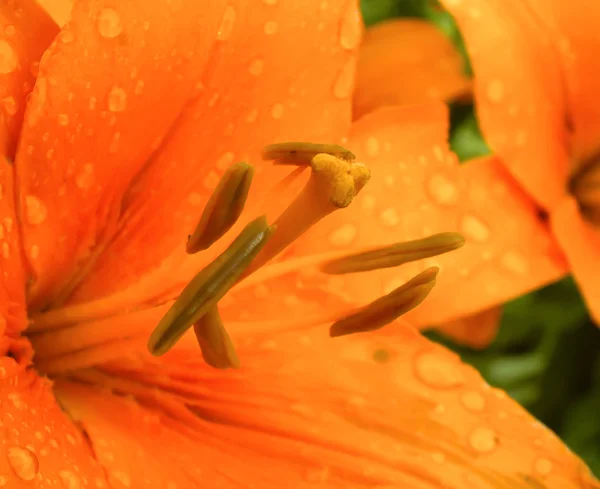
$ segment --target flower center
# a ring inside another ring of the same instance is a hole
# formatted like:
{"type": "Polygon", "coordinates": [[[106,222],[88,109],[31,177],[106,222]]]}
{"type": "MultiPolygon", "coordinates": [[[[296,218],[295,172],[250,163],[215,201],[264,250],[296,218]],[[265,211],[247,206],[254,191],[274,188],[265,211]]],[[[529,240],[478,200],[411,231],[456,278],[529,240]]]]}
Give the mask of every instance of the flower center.
{"type": "MultiPolygon", "coordinates": [[[[216,368],[239,367],[240,361],[219,313],[219,302],[233,287],[237,292],[257,283],[309,267],[334,275],[356,273],[398,266],[407,262],[435,256],[459,248],[465,240],[457,233],[443,233],[419,240],[377,248],[358,250],[354,253],[331,251],[268,263],[315,224],[337,210],[349,206],[371,177],[367,166],[357,162],[351,152],[337,145],[305,143],[283,143],[267,146],[263,151],[262,158],[280,165],[295,165],[299,168],[283,181],[283,186],[308,169],[310,176],[304,188],[285,209],[278,209],[278,216],[271,225],[261,215],[247,224],[229,246],[225,247],[222,238],[232,227],[243,228],[238,221],[245,207],[254,172],[247,163],[236,163],[228,169],[210,198],[195,229],[189,236],[185,251],[192,256],[215,245],[222,253],[206,266],[207,255],[198,255],[198,262],[206,265],[179,293],[180,286],[165,291],[164,281],[170,272],[169,266],[160,270],[139,286],[143,294],[135,286],[117,294],[91,302],[67,306],[33,315],[27,332],[36,352],[36,366],[45,374],[56,376],[111,362],[126,362],[132,351],[140,352],[141,342],[146,341],[148,324],[158,324],[148,340],[148,350],[154,355],[162,355],[171,349],[189,329],[193,330],[206,363],[216,368]]],[[[290,321],[306,326],[329,323],[331,337],[367,331],[383,327],[422,302],[434,286],[438,269],[431,267],[388,294],[368,304],[348,310],[322,313],[319,317],[301,317],[290,321]]]]}
{"type": "Polygon", "coordinates": [[[600,157],[596,156],[578,172],[573,176],[570,182],[570,193],[576,198],[583,216],[594,226],[600,227],[600,157]]]}

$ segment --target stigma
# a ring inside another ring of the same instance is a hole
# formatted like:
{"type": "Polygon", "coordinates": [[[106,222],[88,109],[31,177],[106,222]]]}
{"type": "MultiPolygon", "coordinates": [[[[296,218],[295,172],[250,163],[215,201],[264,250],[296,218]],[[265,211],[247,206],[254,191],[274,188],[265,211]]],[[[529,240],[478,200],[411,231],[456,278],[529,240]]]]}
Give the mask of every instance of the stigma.
{"type": "MultiPolygon", "coordinates": [[[[232,288],[278,255],[319,221],[339,209],[348,207],[363,188],[368,184],[371,174],[366,165],[358,162],[352,152],[338,145],[297,142],[271,144],[262,150],[263,159],[278,165],[292,165],[310,169],[310,176],[304,188],[271,225],[265,216],[261,216],[248,223],[227,249],[193,278],[161,320],[149,338],[148,349],[154,355],[161,355],[169,351],[188,330],[193,329],[205,362],[215,368],[235,368],[240,366],[240,361],[219,313],[218,303],[232,288]]],[[[238,220],[245,206],[254,172],[248,163],[236,163],[228,169],[210,198],[196,227],[190,235],[186,247],[187,253],[196,253],[207,249],[222,237],[238,220]]],[[[419,305],[427,296],[435,284],[438,269],[434,267],[426,270],[386,295],[333,321],[330,331],[332,337],[376,330],[383,327],[419,305]]],[[[321,270],[328,274],[356,273],[398,266],[404,263],[438,255],[458,248],[464,244],[464,239],[458,233],[443,233],[419,240],[366,250],[321,263],[321,270]]]]}

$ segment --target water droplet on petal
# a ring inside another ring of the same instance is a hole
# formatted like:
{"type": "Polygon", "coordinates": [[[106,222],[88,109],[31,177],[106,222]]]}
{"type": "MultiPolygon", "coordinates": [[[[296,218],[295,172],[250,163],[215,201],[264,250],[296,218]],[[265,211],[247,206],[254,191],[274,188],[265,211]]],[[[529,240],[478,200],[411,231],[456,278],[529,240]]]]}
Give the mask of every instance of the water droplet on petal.
{"type": "Polygon", "coordinates": [[[265,34],[270,35],[277,33],[278,29],[278,23],[275,21],[267,21],[264,26],[264,30],[265,34]]]}
{"type": "Polygon", "coordinates": [[[280,103],[276,103],[272,108],[271,112],[271,116],[275,119],[281,119],[285,110],[283,104],[280,103]]]}
{"type": "Polygon", "coordinates": [[[334,95],[340,99],[349,97],[353,90],[355,77],[356,63],[354,58],[349,58],[340,70],[334,83],[333,90],[334,95]]]}
{"type": "Polygon", "coordinates": [[[125,486],[129,488],[131,484],[131,480],[128,474],[118,471],[112,471],[112,476],[125,486]]]}
{"type": "Polygon", "coordinates": [[[263,3],[267,5],[276,5],[278,2],[278,0],[263,0],[263,3]]]}
{"type": "Polygon", "coordinates": [[[230,5],[226,8],[217,32],[217,39],[221,41],[227,40],[231,35],[236,19],[236,9],[230,5]]]}
{"type": "Polygon", "coordinates": [[[251,75],[256,76],[260,75],[263,71],[264,66],[264,62],[261,58],[257,58],[253,60],[252,60],[249,65],[248,70],[251,75]]]}
{"type": "Polygon", "coordinates": [[[67,114],[62,113],[57,115],[57,121],[60,126],[67,126],[69,122],[69,118],[67,114]]]}
{"type": "Polygon", "coordinates": [[[483,397],[478,393],[473,391],[463,393],[460,397],[461,402],[465,408],[471,411],[482,411],[485,406],[485,401],[483,397]]]}
{"type": "Polygon", "coordinates": [[[30,481],[34,479],[38,472],[39,468],[39,462],[36,455],[32,451],[27,448],[13,446],[8,448],[6,452],[8,463],[14,472],[16,476],[25,481],[30,481]]]}
{"type": "Polygon", "coordinates": [[[8,477],[3,475],[0,475],[0,487],[4,487],[8,482],[8,477]]]}
{"type": "Polygon", "coordinates": [[[67,489],[80,489],[81,485],[79,477],[71,471],[64,470],[60,470],[58,474],[63,485],[67,489]]]}
{"type": "Polygon", "coordinates": [[[254,108],[249,111],[246,117],[246,122],[251,123],[255,122],[257,120],[258,116],[258,110],[254,108]]]}
{"type": "Polygon", "coordinates": [[[146,83],[142,80],[138,80],[134,88],[134,92],[136,95],[140,95],[143,91],[145,84],[146,83]]]}
{"type": "Polygon", "coordinates": [[[18,111],[18,106],[16,100],[13,96],[9,96],[2,99],[1,102],[5,112],[10,116],[14,116],[18,111]]]}
{"type": "Polygon", "coordinates": [[[417,356],[415,363],[416,376],[423,382],[431,387],[442,388],[453,388],[458,387],[464,384],[464,378],[460,367],[460,363],[455,359],[448,355],[442,355],[435,352],[424,352],[417,356]]]}
{"type": "Polygon", "coordinates": [[[455,183],[446,176],[440,173],[439,173],[432,176],[427,183],[427,189],[431,198],[439,205],[449,206],[455,204],[459,198],[459,192],[455,183]]]}
{"type": "Polygon", "coordinates": [[[47,94],[47,82],[45,78],[38,77],[34,89],[29,99],[27,107],[27,122],[30,127],[34,127],[42,116],[47,94]]]}
{"type": "Polygon", "coordinates": [[[548,475],[552,471],[553,465],[551,461],[545,458],[538,458],[534,463],[534,470],[538,473],[542,475],[548,475]]]}
{"type": "Polygon", "coordinates": [[[71,43],[75,40],[75,36],[71,30],[63,29],[59,35],[59,39],[63,44],[67,44],[71,43]]]}
{"type": "Polygon", "coordinates": [[[33,225],[37,225],[43,223],[46,218],[47,214],[47,210],[45,206],[42,201],[38,198],[32,195],[29,195],[25,197],[26,214],[28,222],[33,225]]]}
{"type": "Polygon", "coordinates": [[[5,40],[0,40],[0,74],[7,74],[13,72],[17,68],[18,64],[18,59],[17,55],[11,45],[5,40]]]}
{"type": "Polygon", "coordinates": [[[352,50],[359,45],[362,35],[362,24],[358,9],[357,9],[355,1],[351,0],[347,3],[341,20],[340,33],[340,44],[345,49],[352,50]]]}
{"type": "Polygon", "coordinates": [[[121,18],[117,11],[111,8],[103,8],[99,13],[97,19],[97,28],[100,35],[106,38],[114,38],[118,36],[122,33],[123,29],[121,22],[121,18]]]}
{"type": "Polygon", "coordinates": [[[486,242],[489,238],[490,234],[490,229],[481,219],[473,215],[464,215],[460,224],[460,229],[467,239],[480,243],[486,242]]]}
{"type": "Polygon", "coordinates": [[[374,137],[372,136],[366,139],[366,152],[368,157],[374,158],[378,156],[380,150],[380,146],[379,141],[374,137]]]}
{"type": "Polygon", "coordinates": [[[489,100],[494,103],[498,103],[502,101],[504,96],[504,91],[505,91],[503,82],[500,80],[494,80],[487,86],[486,94],[489,100]]]}
{"type": "Polygon", "coordinates": [[[344,224],[332,233],[329,237],[329,242],[332,246],[343,247],[351,244],[356,237],[358,231],[356,226],[352,224],[344,224]]]}
{"type": "Polygon", "coordinates": [[[485,427],[481,427],[474,430],[469,436],[469,442],[472,447],[477,451],[481,453],[488,453],[494,450],[498,444],[498,440],[497,436],[495,432],[489,428],[485,427]]]}
{"type": "Polygon", "coordinates": [[[15,35],[16,31],[15,25],[9,24],[4,27],[4,32],[6,36],[10,37],[15,35]]]}
{"type": "Polygon", "coordinates": [[[527,261],[519,254],[515,252],[507,252],[502,256],[500,260],[502,265],[508,270],[516,274],[523,275],[527,273],[529,269],[529,265],[527,261]]]}
{"type": "Polygon", "coordinates": [[[221,157],[220,156],[216,162],[216,166],[219,170],[224,171],[229,168],[229,166],[233,163],[234,157],[234,153],[230,152],[225,152],[221,157]]]}
{"type": "Polygon", "coordinates": [[[108,97],[108,107],[110,111],[115,112],[120,112],[124,111],[127,105],[127,95],[124,89],[115,85],[109,92],[108,97]]]}
{"type": "Polygon", "coordinates": [[[389,227],[393,227],[397,226],[400,222],[400,217],[396,209],[392,208],[388,208],[381,212],[380,216],[380,221],[384,226],[389,227]]]}

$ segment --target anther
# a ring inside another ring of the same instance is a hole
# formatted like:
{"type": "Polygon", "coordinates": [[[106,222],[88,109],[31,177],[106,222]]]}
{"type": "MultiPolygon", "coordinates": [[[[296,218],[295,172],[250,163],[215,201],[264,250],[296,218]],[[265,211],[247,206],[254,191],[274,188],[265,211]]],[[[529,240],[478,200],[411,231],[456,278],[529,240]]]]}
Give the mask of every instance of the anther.
{"type": "Polygon", "coordinates": [[[330,328],[330,337],[336,337],[361,332],[373,331],[382,328],[404,314],[418,306],[427,296],[434,286],[437,274],[439,270],[436,266],[424,271],[390,293],[374,301],[355,313],[335,322],[330,328]]]}
{"type": "Polygon", "coordinates": [[[274,227],[268,225],[264,216],[249,223],[229,247],[210,264],[192,279],[152,333],[147,346],[153,355],[161,355],[167,352],[191,326],[215,306],[218,302],[237,281],[266,243],[273,232],[274,227]]]}
{"type": "Polygon", "coordinates": [[[233,344],[222,322],[217,306],[214,306],[194,324],[194,331],[200,347],[204,359],[207,364],[217,369],[236,368],[240,368],[240,361],[233,344]]]}
{"type": "Polygon", "coordinates": [[[228,169],[210,198],[204,210],[200,220],[195,230],[188,240],[186,246],[186,251],[191,254],[208,248],[225,234],[235,223],[243,211],[248,195],[254,171],[252,166],[245,163],[236,163],[228,169]]]}

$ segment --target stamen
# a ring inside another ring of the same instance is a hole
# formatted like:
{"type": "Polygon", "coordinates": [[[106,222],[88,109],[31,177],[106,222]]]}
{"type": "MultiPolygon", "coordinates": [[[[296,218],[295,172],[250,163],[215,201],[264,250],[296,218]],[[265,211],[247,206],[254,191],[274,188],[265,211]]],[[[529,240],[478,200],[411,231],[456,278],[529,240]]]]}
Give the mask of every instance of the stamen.
{"type": "Polygon", "coordinates": [[[325,273],[334,274],[343,274],[368,271],[395,267],[410,262],[439,255],[462,247],[465,242],[463,236],[457,233],[448,232],[434,235],[421,239],[379,248],[351,255],[325,263],[322,269],[325,273]]]}
{"type": "Polygon", "coordinates": [[[386,295],[374,301],[359,311],[336,322],[330,327],[330,337],[336,337],[361,332],[373,331],[381,328],[417,306],[424,300],[435,285],[435,281],[439,268],[433,267],[424,271],[403,285],[386,295]]]}
{"type": "Polygon", "coordinates": [[[264,246],[274,230],[274,226],[269,227],[264,216],[249,223],[229,247],[216,259],[198,274],[194,278],[182,292],[171,308],[161,320],[150,337],[148,347],[151,353],[158,356],[167,352],[189,328],[211,309],[226,293],[233,286],[264,246]]]}
{"type": "Polygon", "coordinates": [[[225,234],[235,223],[243,211],[248,195],[254,171],[253,167],[245,163],[236,163],[228,169],[210,198],[195,230],[188,240],[186,246],[186,251],[191,254],[208,248],[225,234]]]}
{"type": "Polygon", "coordinates": [[[219,313],[218,308],[214,306],[194,324],[194,330],[204,359],[207,364],[218,369],[239,368],[240,364],[239,358],[235,351],[234,345],[225,329],[219,313]]]}
{"type": "Polygon", "coordinates": [[[328,215],[338,209],[347,207],[368,181],[370,177],[370,172],[364,164],[349,162],[328,154],[318,154],[311,161],[312,174],[303,190],[275,222],[276,231],[271,239],[246,273],[244,277],[253,272],[279,253],[315,224],[328,215]]]}
{"type": "Polygon", "coordinates": [[[354,161],[356,158],[354,154],[342,146],[331,144],[322,144],[303,142],[288,142],[269,145],[264,148],[262,152],[262,156],[263,160],[272,160],[277,164],[287,164],[308,166],[316,155],[320,154],[327,154],[346,161],[354,161]]]}
{"type": "Polygon", "coordinates": [[[572,179],[571,184],[571,192],[578,202],[582,212],[585,218],[594,225],[600,227],[600,161],[594,161],[572,179]]]}

